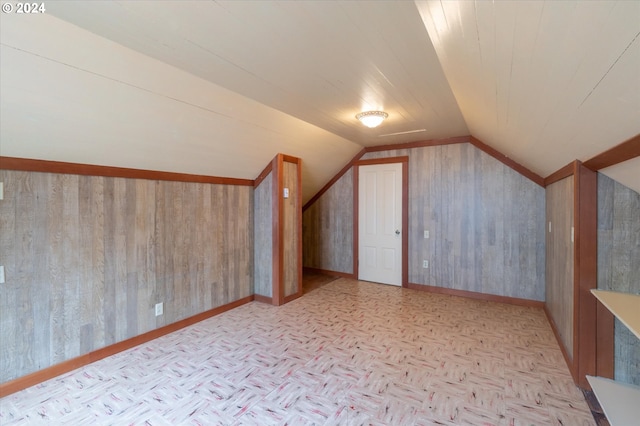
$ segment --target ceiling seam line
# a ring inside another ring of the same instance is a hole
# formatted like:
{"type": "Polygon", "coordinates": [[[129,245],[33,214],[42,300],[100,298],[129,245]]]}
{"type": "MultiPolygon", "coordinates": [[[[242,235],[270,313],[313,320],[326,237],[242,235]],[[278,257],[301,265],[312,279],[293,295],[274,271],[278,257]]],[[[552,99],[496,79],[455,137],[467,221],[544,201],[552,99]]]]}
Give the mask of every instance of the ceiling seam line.
{"type": "Polygon", "coordinates": [[[248,121],[242,120],[237,117],[232,116],[213,110],[207,108],[203,106],[195,104],[167,95],[144,88],[131,83],[86,69],[64,62],[33,52],[13,46],[1,42],[0,45],[52,62],[98,77],[130,87],[151,94],[189,106],[232,120],[237,121],[266,130],[273,133],[279,134],[281,132],[275,132],[271,129],[264,127],[248,121]]]}
{"type": "Polygon", "coordinates": [[[591,95],[597,88],[602,81],[606,78],[609,73],[615,66],[635,41],[640,35],[639,31],[618,57],[592,89],[583,100],[580,105],[579,108],[584,104],[591,95]]]}

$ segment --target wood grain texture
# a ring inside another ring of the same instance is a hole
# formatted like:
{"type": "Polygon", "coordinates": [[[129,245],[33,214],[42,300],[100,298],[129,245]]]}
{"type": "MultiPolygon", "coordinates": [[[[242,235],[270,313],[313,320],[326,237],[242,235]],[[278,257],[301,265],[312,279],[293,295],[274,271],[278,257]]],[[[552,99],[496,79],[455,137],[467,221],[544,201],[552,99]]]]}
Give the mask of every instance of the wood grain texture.
{"type": "Polygon", "coordinates": [[[562,343],[562,338],[556,325],[553,317],[549,310],[548,304],[545,301],[544,310],[545,314],[553,332],[556,340],[563,355],[565,362],[568,367],[573,379],[573,356],[569,353],[567,349],[562,343]]]}
{"type": "MultiPolygon", "coordinates": [[[[21,257],[26,255],[34,258],[34,269],[41,264],[33,254],[33,233],[29,231],[34,224],[34,209],[24,204],[25,201],[18,198],[5,196],[0,205],[0,251],[5,269],[5,275],[12,273],[24,280],[32,280],[28,272],[18,263],[21,257]],[[16,211],[19,207],[26,210],[20,220],[28,223],[28,227],[18,240],[18,233],[8,231],[16,228],[16,211]]],[[[19,285],[17,281],[6,280],[0,289],[0,314],[2,318],[0,331],[2,338],[2,350],[0,350],[0,370],[5,371],[12,371],[17,369],[21,358],[14,355],[18,352],[17,345],[20,341],[17,337],[20,325],[16,310],[19,285]]],[[[30,175],[26,173],[14,173],[9,175],[5,174],[0,175],[4,184],[4,192],[9,188],[20,188],[24,191],[31,191],[30,175]]],[[[22,340],[29,340],[31,336],[23,335],[22,340]]],[[[37,336],[41,336],[45,333],[37,333],[37,336]]],[[[46,327],[47,334],[50,328],[46,327]]],[[[46,353],[46,359],[50,358],[46,353]]],[[[39,362],[38,358],[33,362],[39,362]]]]}
{"type": "Polygon", "coordinates": [[[107,357],[142,344],[214,316],[235,308],[252,301],[255,297],[250,296],[209,310],[193,316],[153,330],[123,341],[76,357],[12,380],[0,384],[0,398],[30,387],[107,357]]]}
{"type": "Polygon", "coordinates": [[[571,240],[571,229],[574,225],[574,176],[569,176],[546,187],[546,216],[547,220],[546,263],[546,306],[550,317],[560,337],[560,342],[573,364],[574,329],[574,244],[571,240]],[[548,225],[551,221],[551,232],[549,232],[548,225]]]}
{"type": "Polygon", "coordinates": [[[365,148],[361,151],[317,193],[302,207],[304,212],[310,207],[350,169],[356,161],[362,158],[365,154],[377,152],[395,150],[394,151],[454,144],[470,143],[507,166],[538,184],[545,187],[545,179],[481,141],[473,136],[463,136],[431,140],[373,146],[365,148]]]}
{"type": "Polygon", "coordinates": [[[303,213],[303,262],[305,267],[334,271],[345,274],[353,274],[353,171],[351,167],[308,208],[303,213]]]}
{"type": "Polygon", "coordinates": [[[301,295],[302,287],[301,276],[302,266],[298,255],[301,249],[300,242],[300,235],[299,218],[301,214],[301,186],[299,170],[300,166],[297,162],[285,161],[283,164],[283,182],[284,188],[288,188],[289,194],[288,198],[283,199],[282,223],[283,227],[282,231],[283,235],[282,241],[283,247],[283,286],[285,300],[289,297],[295,295],[301,295]]]}
{"type": "Polygon", "coordinates": [[[254,244],[253,248],[254,252],[254,294],[266,297],[270,299],[273,295],[273,275],[272,270],[273,266],[272,223],[272,196],[273,174],[269,173],[262,179],[260,184],[255,188],[254,199],[254,244]]]}
{"type": "MultiPolygon", "coordinates": [[[[602,174],[598,174],[598,289],[610,290],[636,294],[640,294],[640,194],[602,174]]],[[[640,341],[620,322],[615,319],[614,348],[613,360],[616,380],[640,386],[640,341]]]]}
{"type": "Polygon", "coordinates": [[[0,347],[0,382],[11,380],[251,295],[253,278],[253,187],[247,186],[161,181],[64,174],[0,170],[0,179],[4,184],[4,199],[0,204],[0,256],[3,260],[7,281],[0,292],[0,324],[2,339],[0,347]],[[164,316],[154,317],[154,304],[164,302],[164,316]]]}
{"type": "Polygon", "coordinates": [[[544,189],[471,144],[462,143],[448,145],[379,152],[366,154],[362,160],[409,155],[409,215],[408,240],[409,282],[452,289],[523,299],[544,301],[544,189]],[[429,269],[422,268],[423,260],[429,260],[429,269]],[[424,230],[430,231],[430,239],[424,239],[424,230]]]}

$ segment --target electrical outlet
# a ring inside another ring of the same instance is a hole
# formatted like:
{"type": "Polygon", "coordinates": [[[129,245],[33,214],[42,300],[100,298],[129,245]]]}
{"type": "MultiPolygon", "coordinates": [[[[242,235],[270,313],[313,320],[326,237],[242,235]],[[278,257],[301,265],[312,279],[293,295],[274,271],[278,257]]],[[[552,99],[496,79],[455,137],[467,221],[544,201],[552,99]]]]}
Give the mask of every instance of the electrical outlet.
{"type": "Polygon", "coordinates": [[[429,237],[429,232],[428,230],[424,230],[424,239],[428,239],[429,237]]]}
{"type": "Polygon", "coordinates": [[[423,268],[428,268],[429,266],[429,261],[427,260],[423,260],[423,268]]]}
{"type": "Polygon", "coordinates": [[[163,303],[161,302],[162,303],[157,303],[155,306],[155,316],[158,316],[163,315],[163,303]]]}
{"type": "Polygon", "coordinates": [[[4,266],[0,266],[0,284],[4,284],[5,282],[5,275],[4,266]]]}
{"type": "Polygon", "coordinates": [[[3,200],[3,182],[0,182],[0,200],[3,200]]]}

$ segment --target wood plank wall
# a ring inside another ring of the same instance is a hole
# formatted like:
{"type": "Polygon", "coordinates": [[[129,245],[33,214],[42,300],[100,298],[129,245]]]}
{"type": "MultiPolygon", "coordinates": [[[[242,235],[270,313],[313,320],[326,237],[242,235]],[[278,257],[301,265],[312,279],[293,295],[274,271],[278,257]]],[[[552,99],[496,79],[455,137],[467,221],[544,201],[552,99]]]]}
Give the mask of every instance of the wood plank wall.
{"type": "Polygon", "coordinates": [[[0,204],[0,250],[5,268],[6,283],[0,286],[0,382],[7,381],[179,320],[251,295],[253,280],[253,187],[243,186],[163,181],[0,170],[0,181],[4,181],[4,199],[0,204]],[[154,317],[154,304],[164,302],[164,316],[154,317]]]}
{"type": "Polygon", "coordinates": [[[469,143],[459,143],[446,145],[366,153],[362,159],[409,156],[409,283],[540,301],[544,300],[545,243],[544,228],[544,189],[538,185],[469,143]],[[423,260],[429,260],[430,268],[423,268],[423,260]],[[430,239],[424,239],[424,230],[429,230],[430,239]]]}
{"type": "MultiPolygon", "coordinates": [[[[640,194],[602,174],[598,174],[598,288],[636,294],[640,294],[640,194]]],[[[640,386],[640,341],[622,324],[616,319],[614,341],[614,364],[615,380],[640,386]]]]}
{"type": "Polygon", "coordinates": [[[574,225],[574,176],[569,176],[546,187],[546,216],[547,220],[546,239],[546,309],[565,348],[565,354],[571,360],[573,356],[574,328],[573,322],[574,316],[574,245],[571,239],[571,229],[574,225]],[[549,222],[551,222],[551,231],[549,232],[549,222]]]}
{"type": "Polygon", "coordinates": [[[255,188],[254,199],[254,243],[253,247],[254,253],[254,288],[255,294],[271,298],[273,295],[273,224],[273,199],[272,195],[273,173],[270,172],[259,185],[255,188]]]}
{"type": "Polygon", "coordinates": [[[349,274],[353,274],[353,170],[351,169],[342,176],[303,213],[303,259],[304,267],[321,269],[349,274]]]}
{"type": "Polygon", "coordinates": [[[289,197],[283,200],[283,210],[282,214],[283,228],[283,274],[284,294],[285,298],[297,294],[302,285],[299,275],[299,235],[301,230],[299,228],[299,216],[302,208],[301,201],[301,197],[299,196],[300,184],[298,180],[298,164],[286,161],[283,164],[283,182],[284,188],[289,188],[289,197]]]}

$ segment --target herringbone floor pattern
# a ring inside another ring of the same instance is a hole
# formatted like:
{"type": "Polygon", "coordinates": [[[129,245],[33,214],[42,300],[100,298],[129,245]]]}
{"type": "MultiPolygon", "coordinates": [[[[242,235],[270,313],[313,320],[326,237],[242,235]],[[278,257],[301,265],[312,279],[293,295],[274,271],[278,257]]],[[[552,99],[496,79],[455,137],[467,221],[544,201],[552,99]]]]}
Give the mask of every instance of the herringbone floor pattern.
{"type": "Polygon", "coordinates": [[[582,394],[575,386],[542,310],[413,291],[396,287],[338,279],[280,308],[253,302],[0,400],[0,425],[46,424],[155,425],[426,425],[436,424],[491,425],[590,425],[595,424],[582,394]]]}

